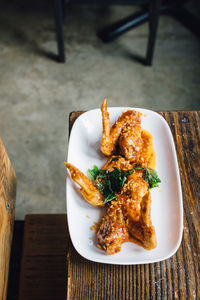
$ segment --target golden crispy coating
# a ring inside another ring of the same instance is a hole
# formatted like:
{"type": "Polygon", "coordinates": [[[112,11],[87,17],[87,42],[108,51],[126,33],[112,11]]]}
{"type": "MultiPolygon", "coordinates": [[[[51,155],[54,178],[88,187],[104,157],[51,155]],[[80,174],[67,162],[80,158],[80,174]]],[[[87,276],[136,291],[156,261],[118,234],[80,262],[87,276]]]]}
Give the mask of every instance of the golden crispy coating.
{"type": "Polygon", "coordinates": [[[101,108],[102,116],[102,123],[103,127],[101,143],[101,150],[104,155],[109,156],[113,151],[113,147],[111,139],[110,130],[110,123],[109,114],[107,111],[107,101],[106,97],[103,101],[101,108]]]}
{"type": "Polygon", "coordinates": [[[118,195],[118,199],[113,201],[108,208],[106,214],[102,218],[99,228],[97,232],[98,246],[101,250],[102,248],[105,252],[109,254],[115,254],[121,250],[121,245],[125,242],[132,240],[136,242],[141,246],[148,250],[155,248],[157,244],[156,239],[155,231],[151,221],[150,215],[151,201],[151,197],[149,192],[147,192],[144,197],[135,200],[129,197],[124,194],[118,195]]]}
{"type": "Polygon", "coordinates": [[[130,125],[123,128],[120,136],[118,141],[120,154],[124,156],[125,158],[131,162],[133,161],[137,161],[138,156],[141,150],[142,143],[141,132],[141,126],[137,125],[133,126],[130,125]]]}
{"type": "Polygon", "coordinates": [[[148,191],[148,183],[143,179],[142,175],[143,175],[141,171],[135,171],[134,173],[128,176],[128,178],[127,182],[124,186],[121,193],[124,194],[125,194],[134,200],[141,201],[148,191]]]}
{"type": "Polygon", "coordinates": [[[65,162],[66,167],[67,167],[70,172],[72,178],[76,183],[80,185],[81,188],[79,190],[85,200],[94,206],[102,206],[106,205],[104,203],[103,197],[99,191],[85,175],[79,170],[71,164],[65,162]]]}
{"type": "Polygon", "coordinates": [[[137,112],[138,111],[131,110],[124,112],[113,125],[110,129],[110,123],[109,114],[107,110],[107,99],[105,98],[103,102],[101,107],[102,115],[102,119],[103,129],[101,143],[101,150],[104,155],[109,156],[117,152],[117,146],[119,146],[119,153],[123,155],[126,158],[130,160],[135,160],[137,151],[138,153],[141,143],[141,138],[140,140],[141,132],[141,113],[137,112]],[[140,136],[137,135],[140,130],[140,136]],[[129,130],[132,132],[129,134],[129,130]]]}
{"type": "Polygon", "coordinates": [[[148,250],[150,250],[156,247],[157,245],[155,230],[153,224],[152,226],[151,218],[150,213],[151,215],[151,196],[149,190],[142,199],[139,206],[140,206],[139,210],[136,210],[132,199],[128,199],[128,201],[125,201],[123,206],[125,222],[129,233],[132,238],[137,240],[141,245],[143,247],[148,250]],[[137,213],[138,213],[138,217],[136,218],[137,213]]]}
{"type": "Polygon", "coordinates": [[[151,134],[147,131],[143,129],[141,133],[142,144],[140,153],[139,153],[138,157],[138,161],[137,161],[142,167],[146,167],[154,169],[156,165],[156,160],[155,153],[153,145],[153,138],[151,134]]]}
{"type": "Polygon", "coordinates": [[[125,223],[120,202],[116,201],[112,201],[112,202],[108,208],[106,213],[102,218],[99,228],[98,232],[97,230],[98,247],[103,250],[108,254],[114,254],[120,251],[122,243],[123,243],[129,240],[129,234],[126,226],[125,223]]]}
{"type": "Polygon", "coordinates": [[[130,163],[129,161],[128,161],[123,157],[119,155],[117,156],[112,156],[108,158],[107,163],[101,168],[104,170],[108,170],[108,169],[112,171],[114,167],[115,167],[123,171],[127,171],[132,169],[133,167],[130,163]]]}

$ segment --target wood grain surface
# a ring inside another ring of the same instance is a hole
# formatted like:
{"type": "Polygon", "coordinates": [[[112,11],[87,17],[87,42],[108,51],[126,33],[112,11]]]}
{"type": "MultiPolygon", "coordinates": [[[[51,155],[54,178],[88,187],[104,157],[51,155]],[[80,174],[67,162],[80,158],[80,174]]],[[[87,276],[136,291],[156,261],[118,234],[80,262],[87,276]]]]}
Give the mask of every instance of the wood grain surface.
{"type": "Polygon", "coordinates": [[[8,276],[10,253],[12,241],[13,229],[15,213],[16,189],[16,176],[13,168],[12,167],[4,146],[0,138],[0,299],[6,299],[7,287],[8,276]]]}
{"type": "Polygon", "coordinates": [[[19,294],[19,300],[65,300],[67,292],[67,269],[66,260],[68,249],[68,245],[69,237],[67,229],[67,221],[66,214],[56,215],[53,214],[49,215],[34,215],[27,215],[25,219],[23,252],[21,268],[19,294]]]}
{"type": "MultiPolygon", "coordinates": [[[[171,129],[176,147],[181,177],[183,196],[184,218],[184,228],[182,242],[178,251],[170,258],[164,261],[152,264],[129,266],[121,266],[101,264],[89,261],[83,258],[76,252],[71,243],[69,247],[69,252],[67,256],[68,272],[67,300],[92,299],[177,299],[198,299],[200,296],[200,284],[199,280],[200,262],[200,162],[200,112],[194,111],[180,112],[159,112],[167,121],[171,129]]],[[[73,112],[70,116],[70,129],[74,122],[81,112],[73,112]]]]}
{"type": "Polygon", "coordinates": [[[19,285],[20,275],[21,263],[23,244],[24,221],[25,220],[15,220],[14,225],[13,237],[11,250],[10,259],[9,273],[7,289],[7,300],[18,300],[19,298],[19,285]]]}

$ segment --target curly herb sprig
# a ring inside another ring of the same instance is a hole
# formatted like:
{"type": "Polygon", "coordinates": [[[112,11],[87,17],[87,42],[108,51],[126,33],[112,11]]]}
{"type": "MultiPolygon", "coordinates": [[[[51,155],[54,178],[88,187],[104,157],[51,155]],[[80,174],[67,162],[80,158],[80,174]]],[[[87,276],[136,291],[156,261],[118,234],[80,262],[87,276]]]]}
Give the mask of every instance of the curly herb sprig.
{"type": "Polygon", "coordinates": [[[128,176],[134,172],[134,170],[126,171],[122,171],[115,167],[114,167],[112,171],[99,169],[96,165],[92,168],[94,169],[88,170],[88,174],[90,178],[94,181],[102,195],[104,196],[104,202],[106,203],[111,201],[117,197],[115,193],[119,193],[126,181],[128,176]]]}
{"type": "Polygon", "coordinates": [[[98,188],[100,192],[104,197],[104,202],[106,203],[111,201],[117,198],[116,193],[119,193],[123,187],[127,180],[127,177],[135,172],[135,170],[142,170],[143,172],[143,178],[148,184],[148,188],[153,188],[158,186],[158,185],[161,181],[156,171],[152,169],[148,168],[143,168],[138,164],[136,164],[132,170],[127,171],[123,171],[115,167],[114,167],[112,171],[99,169],[95,164],[92,169],[88,171],[88,177],[93,181],[94,181],[98,188]]]}

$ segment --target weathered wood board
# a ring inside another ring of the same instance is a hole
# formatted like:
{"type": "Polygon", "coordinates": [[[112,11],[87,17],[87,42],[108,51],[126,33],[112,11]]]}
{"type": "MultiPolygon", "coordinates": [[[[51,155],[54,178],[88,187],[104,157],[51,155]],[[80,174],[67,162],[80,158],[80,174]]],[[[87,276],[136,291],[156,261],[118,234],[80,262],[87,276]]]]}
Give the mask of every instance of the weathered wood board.
{"type": "Polygon", "coordinates": [[[10,252],[12,241],[13,229],[15,213],[16,189],[16,176],[9,159],[4,146],[0,138],[0,299],[6,299],[7,287],[8,274],[9,266],[10,252]]]}

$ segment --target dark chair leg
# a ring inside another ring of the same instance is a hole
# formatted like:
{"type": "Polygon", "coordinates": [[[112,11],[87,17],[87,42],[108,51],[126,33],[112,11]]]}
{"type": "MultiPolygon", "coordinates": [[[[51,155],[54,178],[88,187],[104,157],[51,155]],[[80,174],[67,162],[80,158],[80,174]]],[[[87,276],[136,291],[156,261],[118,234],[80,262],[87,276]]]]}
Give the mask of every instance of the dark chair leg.
{"type": "Polygon", "coordinates": [[[147,50],[146,59],[146,65],[151,66],[152,64],[153,57],[155,44],[157,31],[158,23],[159,19],[160,11],[161,0],[151,0],[150,3],[149,23],[149,34],[147,50]]]}
{"type": "Polygon", "coordinates": [[[56,29],[56,33],[58,49],[58,58],[59,62],[65,62],[65,51],[64,42],[63,25],[63,13],[64,9],[63,4],[64,6],[64,1],[62,0],[54,0],[55,21],[56,29]]]}
{"type": "Polygon", "coordinates": [[[106,43],[110,42],[126,32],[148,21],[149,16],[148,12],[144,11],[145,10],[141,10],[127,17],[101,30],[97,33],[97,36],[102,39],[102,41],[106,43]]]}

